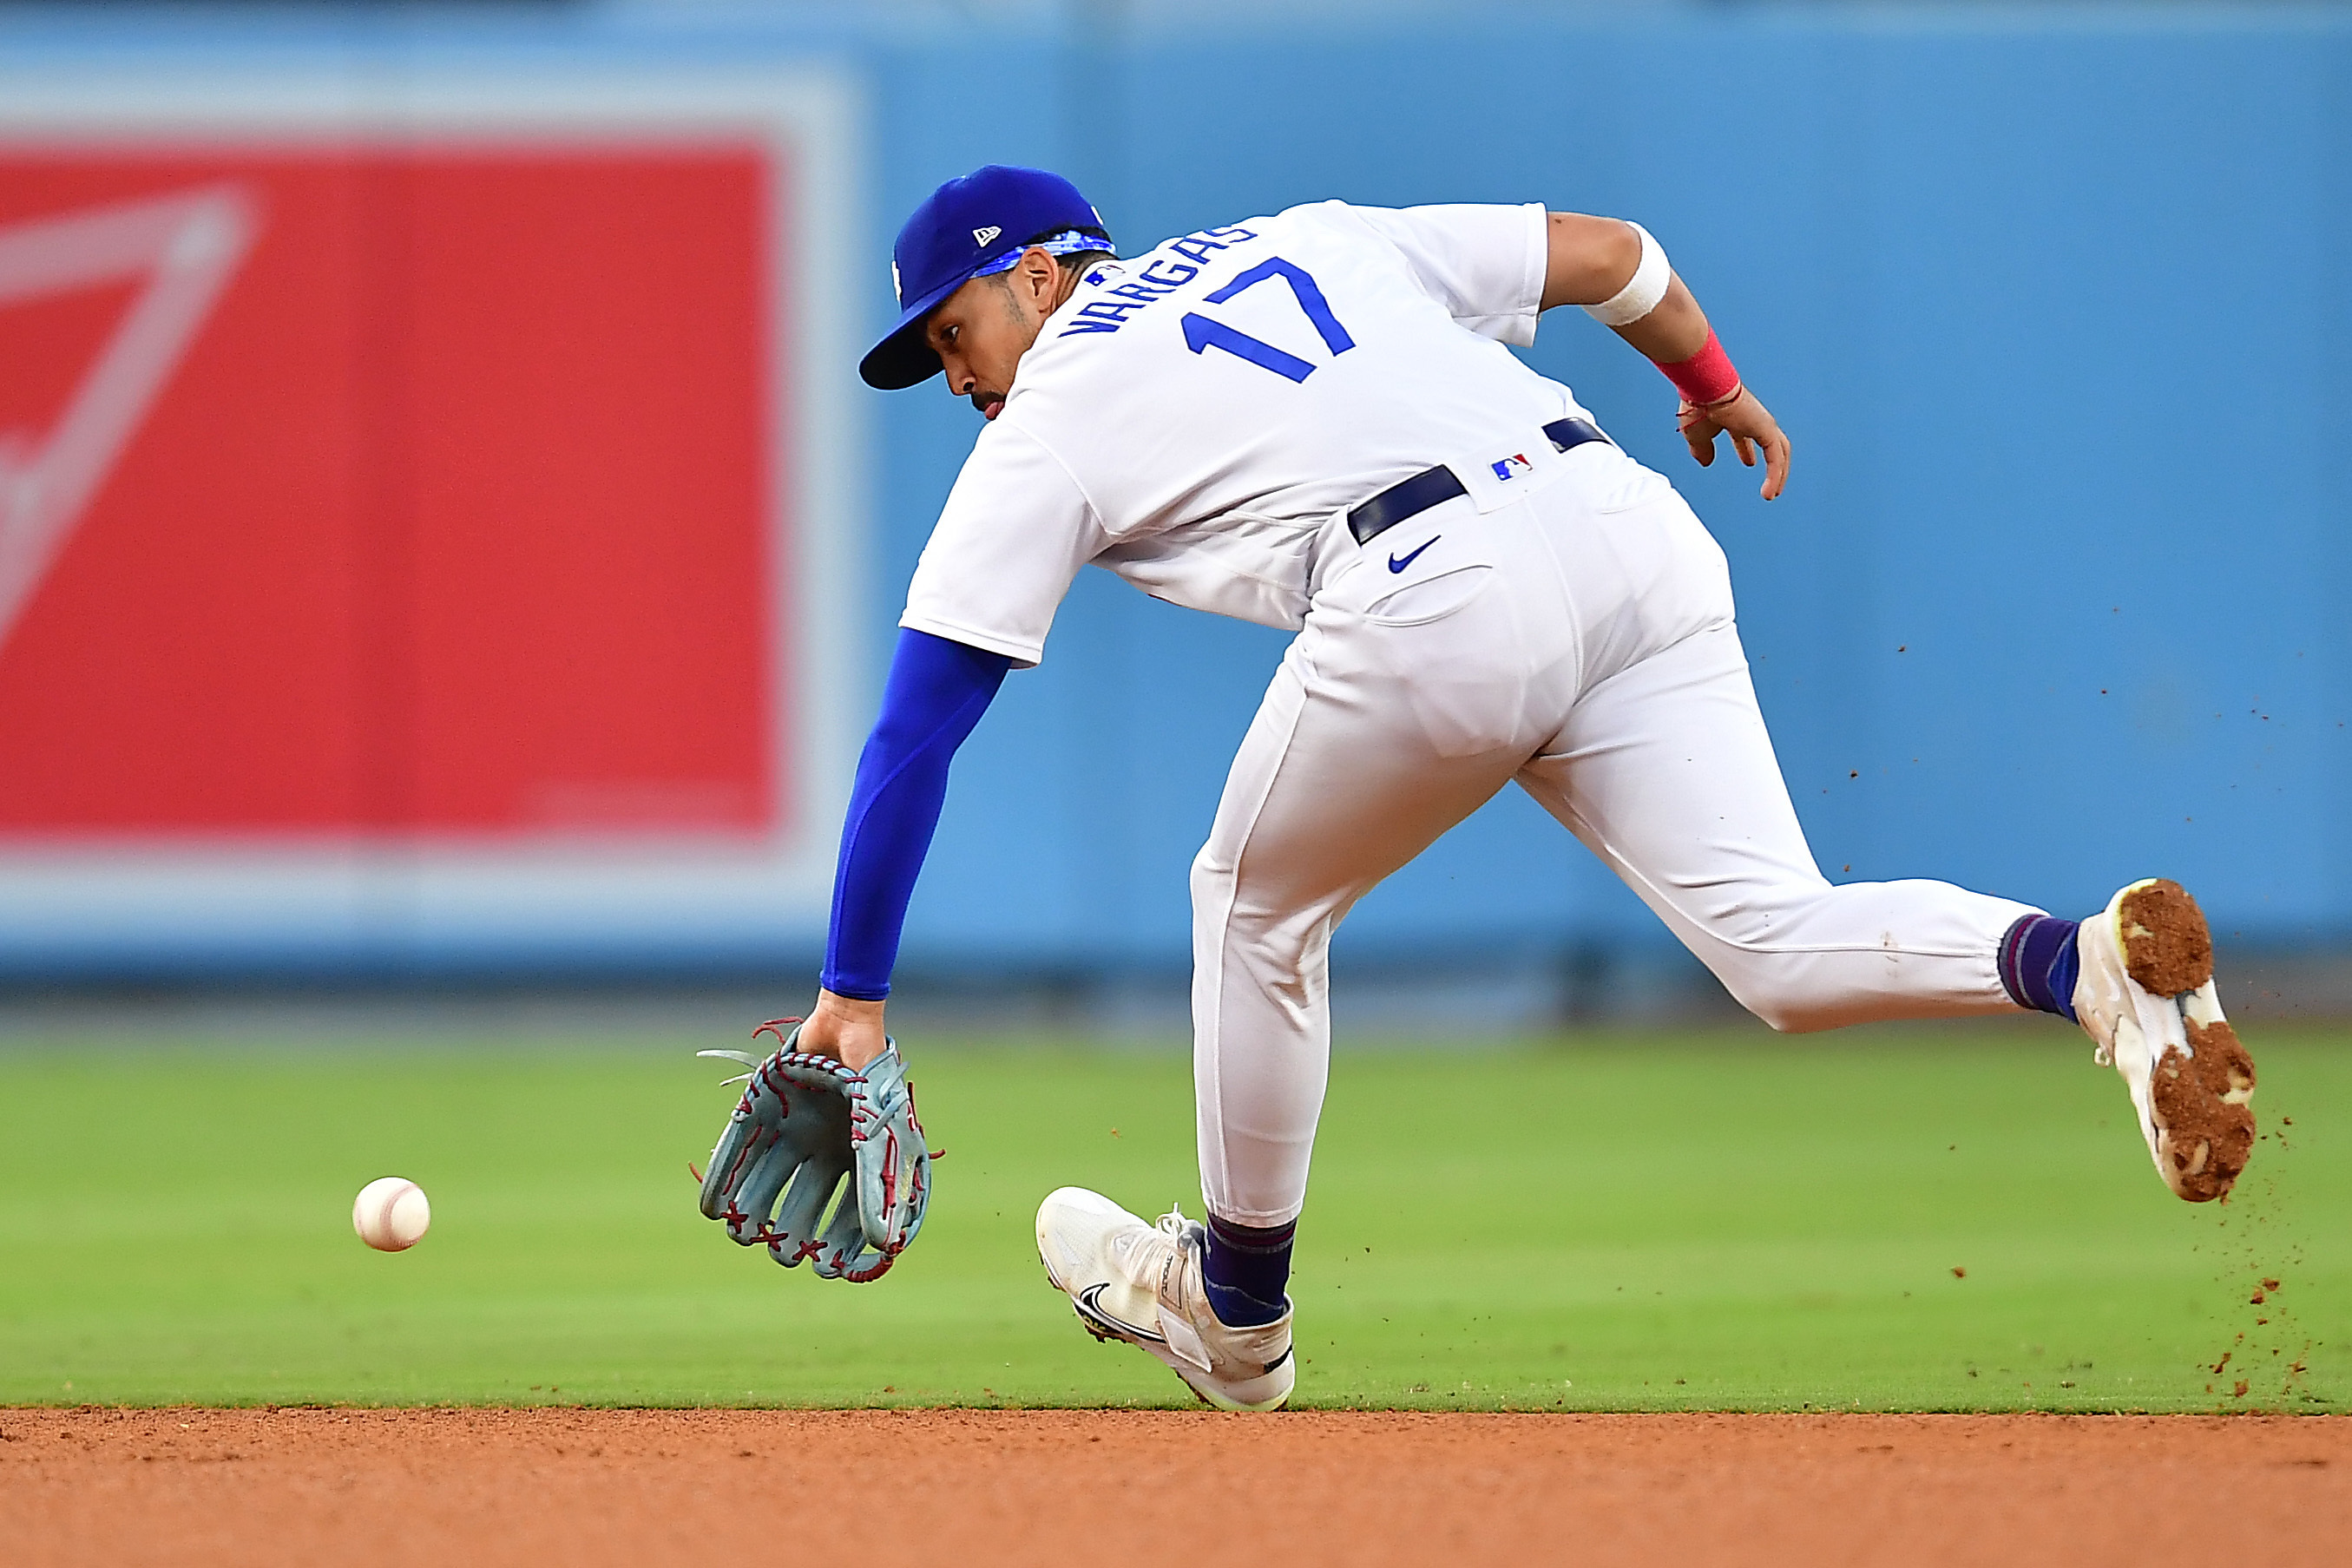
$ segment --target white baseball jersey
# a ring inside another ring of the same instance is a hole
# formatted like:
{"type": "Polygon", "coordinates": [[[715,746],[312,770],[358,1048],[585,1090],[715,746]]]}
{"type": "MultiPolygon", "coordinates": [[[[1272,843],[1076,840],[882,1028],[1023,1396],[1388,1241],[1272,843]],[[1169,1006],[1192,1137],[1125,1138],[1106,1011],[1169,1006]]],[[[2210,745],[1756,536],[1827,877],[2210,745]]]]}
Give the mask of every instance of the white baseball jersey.
{"type": "Polygon", "coordinates": [[[1508,500],[1511,480],[1556,456],[1535,434],[1542,423],[1583,413],[1567,388],[1529,370],[1502,345],[1533,342],[1547,267],[1547,219],[1542,205],[1377,209],[1328,202],[1169,240],[1143,256],[1093,267],[1024,357],[1003,407],[968,457],[914,575],[902,625],[1036,664],[1056,610],[1077,570],[1091,560],[1168,601],[1276,626],[1299,628],[1330,554],[1357,548],[1339,521],[1346,509],[1432,465],[1452,465],[1483,510],[1508,500]]]}

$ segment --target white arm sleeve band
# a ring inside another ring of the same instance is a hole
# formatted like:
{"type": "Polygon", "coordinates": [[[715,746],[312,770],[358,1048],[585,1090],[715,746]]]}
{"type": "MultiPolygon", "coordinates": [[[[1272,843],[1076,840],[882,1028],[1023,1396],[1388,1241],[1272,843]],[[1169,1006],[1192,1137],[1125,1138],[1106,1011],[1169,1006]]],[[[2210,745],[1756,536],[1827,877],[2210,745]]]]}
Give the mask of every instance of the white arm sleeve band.
{"type": "Polygon", "coordinates": [[[1650,314],[1663,299],[1673,277],[1672,269],[1664,252],[1648,231],[1637,224],[1629,224],[1640,239],[1640,259],[1633,277],[1614,296],[1605,301],[1581,307],[1589,315],[1604,325],[1614,328],[1630,324],[1650,314]]]}

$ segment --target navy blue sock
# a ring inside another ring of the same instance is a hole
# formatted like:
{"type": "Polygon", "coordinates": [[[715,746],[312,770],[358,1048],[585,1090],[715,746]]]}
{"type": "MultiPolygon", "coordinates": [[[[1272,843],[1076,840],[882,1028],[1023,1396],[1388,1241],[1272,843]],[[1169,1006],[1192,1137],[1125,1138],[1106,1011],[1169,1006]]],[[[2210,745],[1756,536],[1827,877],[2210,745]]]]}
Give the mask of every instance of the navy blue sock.
{"type": "Polygon", "coordinates": [[[2000,946],[1999,966],[2001,980],[2011,998],[2022,1007],[2046,1011],[2075,1021],[2072,998],[2080,970],[2076,937],[2080,922],[2032,914],[2016,920],[2005,935],[2000,946]]]}
{"type": "Polygon", "coordinates": [[[1204,1279],[1210,1303],[1218,1320],[1228,1327],[1252,1327],[1273,1322],[1287,1310],[1286,1291],[1297,1222],[1266,1228],[1243,1226],[1211,1216],[1207,1224],[1208,1239],[1203,1262],[1204,1279]]]}

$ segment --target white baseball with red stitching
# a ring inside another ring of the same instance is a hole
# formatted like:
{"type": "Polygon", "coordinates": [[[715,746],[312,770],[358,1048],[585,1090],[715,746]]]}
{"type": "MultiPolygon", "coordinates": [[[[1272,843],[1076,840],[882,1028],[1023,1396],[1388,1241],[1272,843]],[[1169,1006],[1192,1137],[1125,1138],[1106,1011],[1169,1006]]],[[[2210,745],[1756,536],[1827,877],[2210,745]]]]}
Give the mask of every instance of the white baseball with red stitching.
{"type": "Polygon", "coordinates": [[[419,1185],[405,1177],[387,1176],[372,1181],[362,1189],[354,1204],[352,1221],[355,1231],[367,1245],[381,1251],[400,1251],[415,1244],[429,1228],[431,1215],[429,1201],[419,1185]]]}

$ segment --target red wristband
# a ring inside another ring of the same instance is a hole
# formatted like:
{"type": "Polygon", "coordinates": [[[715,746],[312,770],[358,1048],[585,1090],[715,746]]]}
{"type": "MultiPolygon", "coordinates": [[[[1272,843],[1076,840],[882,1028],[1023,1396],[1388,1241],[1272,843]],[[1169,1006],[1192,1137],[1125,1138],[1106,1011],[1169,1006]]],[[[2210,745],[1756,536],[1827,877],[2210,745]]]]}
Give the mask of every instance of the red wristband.
{"type": "Polygon", "coordinates": [[[1695,406],[1723,401],[1739,391],[1740,379],[1711,328],[1706,342],[1696,353],[1680,361],[1658,364],[1658,368],[1676,387],[1685,400],[1695,406]]]}

